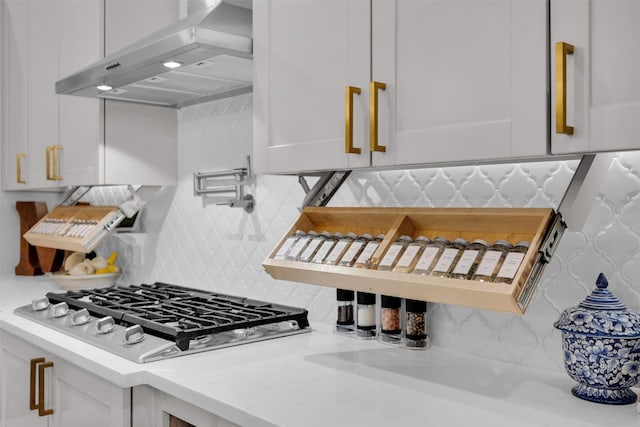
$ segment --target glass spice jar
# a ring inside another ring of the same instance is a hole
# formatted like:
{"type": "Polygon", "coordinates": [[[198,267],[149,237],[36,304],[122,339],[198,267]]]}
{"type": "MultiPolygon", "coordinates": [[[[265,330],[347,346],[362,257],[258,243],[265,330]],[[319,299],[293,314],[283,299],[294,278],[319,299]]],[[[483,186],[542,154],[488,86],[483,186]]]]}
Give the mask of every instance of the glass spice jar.
{"type": "Polygon", "coordinates": [[[338,241],[330,252],[325,259],[324,264],[334,265],[338,264],[338,263],[351,244],[357,237],[356,233],[350,232],[338,240],[338,241]]]}
{"type": "Polygon", "coordinates": [[[501,267],[502,263],[508,252],[513,246],[511,243],[505,240],[496,240],[492,246],[487,249],[475,273],[470,279],[473,280],[483,282],[493,282],[498,272],[501,267]]]}
{"type": "Polygon", "coordinates": [[[455,266],[449,275],[450,278],[467,279],[473,275],[477,269],[489,245],[485,240],[480,239],[476,239],[469,245],[465,249],[460,256],[455,266]]]}
{"type": "Polygon", "coordinates": [[[355,331],[354,302],[354,296],[355,292],[351,290],[337,289],[336,291],[337,301],[337,311],[336,332],[350,334],[355,331]]]}
{"type": "Polygon", "coordinates": [[[285,259],[287,255],[290,250],[299,239],[306,235],[305,231],[300,230],[296,230],[294,234],[288,237],[283,244],[278,250],[276,254],[274,255],[274,259],[285,259]]]}
{"type": "Polygon", "coordinates": [[[517,273],[526,253],[529,249],[529,242],[523,241],[519,241],[510,249],[503,262],[494,282],[497,283],[502,283],[511,284],[517,273]]]}
{"type": "Polygon", "coordinates": [[[287,254],[285,258],[287,260],[298,260],[299,257],[313,238],[318,237],[318,232],[311,230],[297,240],[291,249],[287,254]]]}
{"type": "Polygon", "coordinates": [[[338,265],[350,267],[354,265],[366,246],[374,238],[369,234],[366,233],[361,236],[356,238],[351,244],[338,263],[338,265]]]}
{"type": "Polygon", "coordinates": [[[426,246],[430,241],[426,236],[418,236],[413,242],[409,243],[398,261],[392,271],[403,273],[408,273],[412,272],[419,258],[426,246]]]}
{"type": "Polygon", "coordinates": [[[337,232],[329,236],[328,236],[318,249],[315,254],[311,261],[313,263],[323,263],[325,259],[329,253],[338,241],[340,239],[343,237],[342,233],[337,232]]]}
{"type": "Polygon", "coordinates": [[[359,338],[371,339],[375,338],[377,333],[376,328],[377,328],[376,319],[376,295],[371,293],[361,292],[357,292],[356,296],[357,300],[356,332],[356,334],[359,338]]]}
{"type": "Polygon", "coordinates": [[[379,270],[387,271],[392,270],[395,265],[407,247],[413,240],[410,236],[406,235],[401,235],[395,242],[391,244],[387,251],[380,262],[377,268],[379,270]]]}
{"type": "Polygon", "coordinates": [[[405,343],[408,348],[424,349],[429,347],[429,340],[426,327],[426,309],[427,305],[425,301],[421,301],[409,299],[405,301],[406,320],[405,327],[405,343]]]}
{"type": "Polygon", "coordinates": [[[381,243],[384,239],[384,234],[378,234],[375,238],[368,242],[360,255],[357,259],[353,266],[355,268],[365,268],[367,269],[371,267],[371,259],[373,255],[378,248],[381,243]]]}
{"type": "Polygon", "coordinates": [[[465,248],[470,244],[464,239],[458,237],[446,246],[436,264],[430,274],[431,276],[440,277],[449,277],[449,273],[453,270],[465,248]]]}
{"type": "Polygon", "coordinates": [[[400,344],[402,339],[401,314],[401,298],[391,296],[381,295],[380,322],[380,334],[379,338],[382,342],[394,344],[400,344]]]}
{"type": "Polygon", "coordinates": [[[414,274],[429,275],[438,261],[441,254],[447,245],[450,243],[449,240],[442,237],[437,237],[427,244],[412,272],[414,274]]]}
{"type": "Polygon", "coordinates": [[[298,258],[298,261],[305,262],[310,262],[313,258],[320,246],[327,238],[331,236],[330,232],[325,231],[315,236],[307,245],[298,258]]]}

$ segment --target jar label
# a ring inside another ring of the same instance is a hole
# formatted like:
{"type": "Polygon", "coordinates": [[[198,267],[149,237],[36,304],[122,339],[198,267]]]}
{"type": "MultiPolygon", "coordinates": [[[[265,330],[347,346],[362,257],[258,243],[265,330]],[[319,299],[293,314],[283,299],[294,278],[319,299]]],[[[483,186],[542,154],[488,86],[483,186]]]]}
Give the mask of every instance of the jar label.
{"type": "Polygon", "coordinates": [[[461,274],[465,275],[469,272],[479,253],[479,251],[470,249],[464,251],[452,273],[457,274],[461,274]]]}
{"type": "Polygon", "coordinates": [[[525,255],[524,253],[512,252],[508,253],[498,274],[497,277],[501,277],[513,279],[514,278],[523,259],[525,255]]]}
{"type": "Polygon", "coordinates": [[[325,261],[325,263],[335,263],[340,255],[341,255],[347,244],[351,242],[350,240],[341,240],[336,243],[332,250],[327,257],[325,261]]]}
{"type": "Polygon", "coordinates": [[[351,262],[358,252],[363,246],[366,242],[353,242],[343,257],[343,260],[346,260],[347,262],[351,262]]]}
{"type": "Polygon", "coordinates": [[[356,264],[365,264],[372,256],[377,249],[380,243],[376,242],[369,242],[361,254],[358,258],[356,262],[356,264]]]}
{"type": "Polygon", "coordinates": [[[401,257],[396,266],[399,267],[409,267],[411,263],[417,254],[421,247],[417,245],[413,245],[407,247],[407,248],[401,257]]]}
{"type": "Polygon", "coordinates": [[[317,237],[312,240],[304,251],[300,258],[305,260],[309,260],[311,258],[315,251],[318,247],[325,239],[324,237],[317,237]]]}
{"type": "Polygon", "coordinates": [[[296,258],[300,253],[307,243],[313,238],[310,237],[306,237],[308,238],[302,238],[296,242],[296,243],[291,250],[288,255],[287,258],[296,258]]]}
{"type": "Polygon", "coordinates": [[[398,256],[400,252],[404,246],[401,244],[393,244],[388,250],[379,265],[379,267],[387,267],[391,266],[398,256]]]}
{"type": "Polygon", "coordinates": [[[426,247],[421,257],[416,265],[415,270],[426,271],[432,263],[435,257],[438,253],[440,248],[436,247],[426,247]]]}
{"type": "Polygon", "coordinates": [[[333,240],[327,240],[322,243],[322,244],[314,256],[312,260],[312,262],[322,262],[325,258],[335,243],[335,241],[333,240]]]}
{"type": "Polygon", "coordinates": [[[443,272],[447,272],[458,253],[460,249],[452,248],[446,248],[443,252],[441,256],[433,270],[434,271],[443,272]]]}
{"type": "Polygon", "coordinates": [[[297,237],[295,236],[291,236],[285,241],[278,251],[274,257],[274,259],[284,259],[286,254],[291,247],[292,247],[295,242],[297,237]]]}
{"type": "Polygon", "coordinates": [[[496,266],[498,263],[503,253],[499,251],[488,250],[486,251],[480,264],[475,274],[481,276],[492,276],[496,266]]]}

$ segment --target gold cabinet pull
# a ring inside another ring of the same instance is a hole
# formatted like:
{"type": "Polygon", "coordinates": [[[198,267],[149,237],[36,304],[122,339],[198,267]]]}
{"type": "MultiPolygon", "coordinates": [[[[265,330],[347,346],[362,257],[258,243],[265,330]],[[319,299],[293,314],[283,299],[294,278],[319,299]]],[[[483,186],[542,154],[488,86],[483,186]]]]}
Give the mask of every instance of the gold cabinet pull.
{"type": "Polygon", "coordinates": [[[52,146],[46,146],[46,179],[49,180],[58,181],[63,179],[59,174],[59,159],[58,152],[64,147],[56,145],[52,146]]]}
{"type": "Polygon", "coordinates": [[[36,381],[37,377],[36,372],[36,366],[40,363],[44,363],[46,359],[42,358],[35,358],[30,360],[30,378],[29,401],[29,409],[34,410],[40,408],[36,400],[35,390],[36,388],[36,381]]]}
{"type": "Polygon", "coordinates": [[[386,84],[380,82],[372,81],[370,84],[370,152],[385,152],[387,147],[378,144],[378,90],[386,90],[386,84]]]}
{"type": "Polygon", "coordinates": [[[44,372],[46,368],[50,368],[54,366],[53,362],[43,362],[38,365],[38,374],[39,378],[38,389],[38,415],[41,417],[50,415],[54,413],[53,409],[45,409],[45,374],[44,372]]]}
{"type": "Polygon", "coordinates": [[[353,98],[354,94],[361,94],[361,89],[357,87],[351,86],[346,86],[346,105],[345,128],[345,152],[349,154],[361,154],[361,148],[355,147],[353,145],[353,98]]]}
{"type": "Polygon", "coordinates": [[[26,153],[20,152],[18,153],[17,154],[17,183],[20,184],[27,184],[26,180],[22,180],[22,169],[21,171],[22,158],[26,158],[26,153]]]}
{"type": "Polygon", "coordinates": [[[556,45],[556,133],[560,134],[573,135],[574,131],[574,127],[566,125],[566,56],[574,53],[574,46],[564,42],[558,42],[556,45]]]}

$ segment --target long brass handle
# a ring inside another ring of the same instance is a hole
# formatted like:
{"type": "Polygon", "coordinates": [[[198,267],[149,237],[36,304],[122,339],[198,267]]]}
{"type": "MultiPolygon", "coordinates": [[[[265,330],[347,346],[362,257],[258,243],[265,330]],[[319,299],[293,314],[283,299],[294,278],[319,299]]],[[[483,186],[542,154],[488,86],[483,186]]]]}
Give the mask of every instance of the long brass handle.
{"type": "Polygon", "coordinates": [[[355,147],[353,145],[353,98],[354,94],[361,94],[361,89],[357,87],[351,86],[346,86],[346,105],[345,128],[345,152],[349,154],[361,154],[361,148],[355,147]]]}
{"type": "Polygon", "coordinates": [[[26,157],[26,153],[20,152],[18,153],[17,154],[17,183],[20,184],[27,184],[26,180],[22,180],[22,173],[21,169],[22,159],[26,157]]]}
{"type": "Polygon", "coordinates": [[[574,53],[574,46],[564,42],[558,42],[556,45],[556,133],[561,134],[573,135],[574,131],[574,127],[566,125],[566,56],[574,53]]]}
{"type": "Polygon", "coordinates": [[[39,408],[38,404],[36,400],[35,392],[36,386],[36,366],[40,363],[46,362],[44,358],[35,358],[30,360],[30,378],[29,401],[29,409],[34,410],[39,408]]]}
{"type": "Polygon", "coordinates": [[[58,152],[64,147],[56,145],[52,146],[46,146],[46,179],[49,180],[58,181],[63,179],[59,174],[59,159],[58,152]]]}
{"type": "Polygon", "coordinates": [[[53,362],[45,362],[38,365],[38,374],[39,378],[38,389],[38,415],[42,417],[50,415],[54,413],[53,409],[45,409],[45,374],[44,372],[46,368],[50,368],[54,366],[53,362]]]}
{"type": "Polygon", "coordinates": [[[378,90],[386,90],[386,84],[380,82],[372,81],[370,84],[370,152],[386,152],[386,147],[378,144],[378,90]]]}

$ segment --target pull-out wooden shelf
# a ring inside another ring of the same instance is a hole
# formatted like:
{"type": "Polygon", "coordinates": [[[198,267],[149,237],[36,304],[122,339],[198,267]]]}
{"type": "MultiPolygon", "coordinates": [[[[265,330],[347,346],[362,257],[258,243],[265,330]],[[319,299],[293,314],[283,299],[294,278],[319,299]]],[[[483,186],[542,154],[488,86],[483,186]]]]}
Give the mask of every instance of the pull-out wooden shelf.
{"type": "Polygon", "coordinates": [[[306,208],[263,263],[265,270],[276,279],[389,295],[412,299],[480,308],[518,314],[524,313],[546,262],[555,248],[564,228],[558,215],[550,208],[306,208]],[[435,237],[441,236],[451,240],[460,237],[470,240],[483,239],[491,243],[499,239],[515,242],[524,240],[531,243],[512,284],[489,283],[374,270],[387,249],[400,235],[435,237]],[[372,270],[273,259],[279,248],[296,230],[308,230],[377,235],[385,233],[385,238],[372,257],[372,270]]]}

